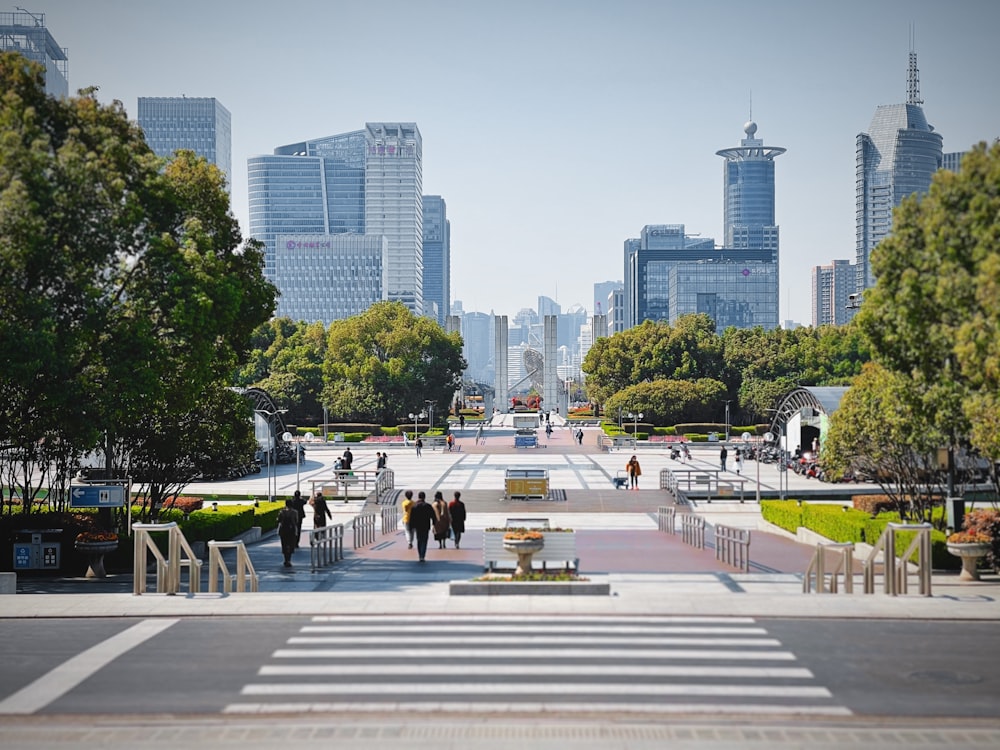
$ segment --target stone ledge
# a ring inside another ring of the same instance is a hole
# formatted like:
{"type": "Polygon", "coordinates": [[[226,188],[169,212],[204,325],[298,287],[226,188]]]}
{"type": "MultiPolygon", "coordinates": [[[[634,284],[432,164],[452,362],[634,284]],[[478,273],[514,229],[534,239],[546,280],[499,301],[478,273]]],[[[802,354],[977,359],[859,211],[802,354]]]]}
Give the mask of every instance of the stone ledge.
{"type": "Polygon", "coordinates": [[[594,595],[605,596],[610,595],[610,582],[578,581],[525,581],[521,582],[507,581],[450,581],[449,586],[449,595],[466,596],[529,595],[594,595]]]}
{"type": "Polygon", "coordinates": [[[17,577],[15,572],[0,572],[0,594],[16,594],[16,589],[17,577]]]}

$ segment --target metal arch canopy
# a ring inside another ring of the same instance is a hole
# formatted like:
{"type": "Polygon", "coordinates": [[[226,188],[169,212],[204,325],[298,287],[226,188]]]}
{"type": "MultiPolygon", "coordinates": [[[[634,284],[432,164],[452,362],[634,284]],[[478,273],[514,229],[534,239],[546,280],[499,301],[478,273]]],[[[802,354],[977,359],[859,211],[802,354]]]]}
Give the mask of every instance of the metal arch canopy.
{"type": "Polygon", "coordinates": [[[778,434],[777,427],[785,425],[805,408],[812,408],[829,416],[839,408],[840,402],[848,387],[812,387],[798,387],[791,392],[781,401],[770,426],[772,434],[778,434]]]}

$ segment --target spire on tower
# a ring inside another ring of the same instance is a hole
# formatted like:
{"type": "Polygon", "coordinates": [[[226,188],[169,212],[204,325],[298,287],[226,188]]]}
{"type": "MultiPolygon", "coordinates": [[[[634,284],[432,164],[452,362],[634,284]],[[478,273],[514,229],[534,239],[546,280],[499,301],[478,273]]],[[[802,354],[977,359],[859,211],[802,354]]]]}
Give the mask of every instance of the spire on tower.
{"type": "Polygon", "coordinates": [[[910,31],[910,44],[909,61],[907,79],[907,104],[921,105],[925,102],[920,98],[919,83],[919,71],[917,67],[917,56],[914,50],[914,29],[911,24],[910,31]]]}

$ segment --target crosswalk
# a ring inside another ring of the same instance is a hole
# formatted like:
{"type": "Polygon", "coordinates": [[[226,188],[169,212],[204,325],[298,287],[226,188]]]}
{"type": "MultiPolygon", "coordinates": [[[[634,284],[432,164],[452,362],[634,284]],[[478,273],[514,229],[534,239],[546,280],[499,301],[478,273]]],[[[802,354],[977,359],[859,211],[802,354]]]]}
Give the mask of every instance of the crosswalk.
{"type": "Polygon", "coordinates": [[[799,715],[841,716],[850,714],[781,643],[752,618],[686,617],[516,616],[472,615],[468,616],[317,616],[273,653],[259,669],[255,681],[242,686],[240,701],[224,707],[225,713],[440,711],[463,712],[629,713],[799,715]]]}

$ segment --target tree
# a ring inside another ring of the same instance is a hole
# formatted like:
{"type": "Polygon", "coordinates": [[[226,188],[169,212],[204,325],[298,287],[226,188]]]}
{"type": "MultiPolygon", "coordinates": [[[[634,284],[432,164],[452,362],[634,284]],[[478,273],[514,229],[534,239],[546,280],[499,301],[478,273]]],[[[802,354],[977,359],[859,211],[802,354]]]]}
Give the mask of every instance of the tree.
{"type": "Polygon", "coordinates": [[[362,420],[385,424],[396,423],[408,413],[424,408],[427,401],[436,403],[441,413],[446,413],[467,365],[461,355],[462,343],[459,333],[446,333],[433,319],[416,316],[401,302],[378,302],[360,315],[334,322],[329,326],[326,356],[323,368],[324,385],[322,400],[332,413],[343,420],[362,420]]]}
{"type": "Polygon", "coordinates": [[[726,386],[720,381],[708,378],[701,378],[696,380],[658,380],[640,383],[626,388],[613,395],[606,403],[607,414],[616,415],[620,412],[643,413],[645,421],[659,425],[711,421],[717,412],[719,402],[725,400],[726,386]]]}
{"type": "Polygon", "coordinates": [[[1000,424],[996,418],[1000,380],[1000,347],[997,343],[1000,317],[997,298],[1000,263],[1000,142],[989,148],[982,142],[963,157],[960,173],[938,171],[926,195],[906,198],[894,212],[893,233],[878,245],[871,258],[877,284],[867,292],[857,320],[872,346],[874,356],[884,367],[908,379],[909,388],[920,397],[930,421],[951,456],[958,453],[966,440],[994,462],[1000,458],[1000,424]]]}

